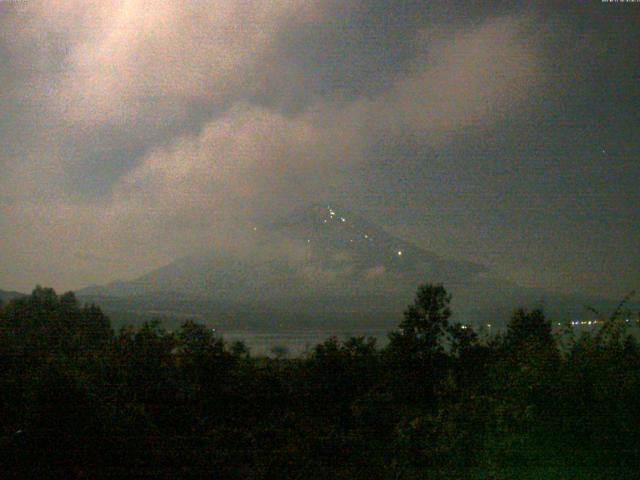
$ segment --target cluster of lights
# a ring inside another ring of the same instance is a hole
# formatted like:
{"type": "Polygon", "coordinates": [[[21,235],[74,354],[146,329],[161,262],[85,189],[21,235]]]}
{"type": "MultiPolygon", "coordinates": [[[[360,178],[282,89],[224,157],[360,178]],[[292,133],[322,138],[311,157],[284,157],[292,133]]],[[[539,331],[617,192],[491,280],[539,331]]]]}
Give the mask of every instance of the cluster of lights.
{"type": "MultiPolygon", "coordinates": [[[[471,327],[467,326],[469,325],[462,324],[461,327],[461,329],[466,330],[471,327]]],[[[488,327],[490,329],[492,326],[492,324],[488,323],[487,325],[486,323],[486,327],[488,327]]]]}
{"type": "MultiPolygon", "coordinates": [[[[603,321],[599,320],[595,320],[591,321],[573,321],[569,323],[573,326],[578,326],[582,325],[582,326],[586,325],[588,326],[592,325],[596,325],[604,323],[603,321]]],[[[629,324],[630,320],[629,318],[625,319],[625,322],[629,324]]],[[[562,325],[559,322],[558,325],[562,325]]]]}
{"type": "Polygon", "coordinates": [[[592,321],[572,321],[571,324],[572,326],[587,325],[589,326],[594,325],[601,323],[600,321],[594,320],[592,321]]]}
{"type": "MultiPolygon", "coordinates": [[[[576,326],[593,326],[605,323],[601,320],[592,320],[590,321],[571,321],[569,325],[576,326]]],[[[461,329],[465,330],[469,328],[469,325],[461,325],[461,329]]],[[[492,326],[492,324],[488,323],[485,325],[490,329],[492,326]]],[[[556,325],[561,327],[562,323],[561,322],[557,322],[556,325]]],[[[624,322],[628,323],[631,321],[627,318],[624,322]]]]}
{"type": "MultiPolygon", "coordinates": [[[[336,212],[330,206],[326,206],[329,213],[329,218],[323,218],[323,224],[327,224],[329,220],[334,220],[336,217],[340,219],[340,223],[346,223],[347,219],[341,216],[337,217],[336,212]]],[[[373,238],[368,234],[364,233],[362,235],[364,239],[369,241],[373,241],[373,238]]],[[[403,251],[401,250],[396,251],[398,257],[403,256],[403,251]]],[[[354,239],[350,239],[349,242],[354,244],[354,239]]],[[[311,240],[307,240],[308,244],[311,240]]]]}
{"type": "MultiPolygon", "coordinates": [[[[593,326],[602,324],[605,322],[602,320],[585,320],[581,321],[573,321],[569,322],[570,325],[575,327],[576,326],[593,326]]],[[[562,326],[562,322],[558,322],[555,324],[559,327],[562,326]]],[[[630,319],[628,318],[624,320],[626,323],[630,323],[630,319]]]]}
{"type": "MultiPolygon", "coordinates": [[[[336,212],[329,206],[327,207],[329,214],[329,219],[326,218],[322,220],[324,224],[328,224],[328,220],[333,220],[336,216],[336,212]]],[[[362,236],[365,240],[373,241],[373,237],[366,233],[363,233],[362,236]]],[[[399,258],[403,256],[403,250],[397,250],[396,254],[399,258]]],[[[342,223],[346,223],[346,218],[341,216],[337,218],[339,218],[342,223]]],[[[254,232],[258,230],[257,226],[252,226],[254,232]]],[[[311,243],[311,239],[306,239],[306,243],[311,243]]],[[[354,239],[350,239],[349,242],[354,244],[354,239]]]]}

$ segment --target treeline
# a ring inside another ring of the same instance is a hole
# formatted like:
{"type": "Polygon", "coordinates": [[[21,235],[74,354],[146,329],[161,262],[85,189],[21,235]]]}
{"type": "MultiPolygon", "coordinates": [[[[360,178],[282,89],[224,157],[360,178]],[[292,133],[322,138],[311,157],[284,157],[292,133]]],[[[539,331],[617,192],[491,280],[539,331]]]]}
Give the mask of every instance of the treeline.
{"type": "Polygon", "coordinates": [[[253,358],[243,343],[227,344],[202,325],[187,321],[176,332],[166,332],[155,322],[114,332],[108,319],[97,306],[81,306],[71,292],[60,296],[50,289],[36,288],[31,295],[0,306],[0,473],[3,478],[44,477],[75,478],[148,478],[299,479],[546,478],[635,478],[640,461],[640,347],[628,330],[622,305],[597,330],[576,336],[569,329],[559,337],[552,333],[551,323],[540,310],[514,312],[505,333],[481,340],[471,327],[450,322],[450,297],[441,285],[421,285],[398,330],[391,333],[387,347],[379,349],[374,338],[328,339],[303,358],[253,358]]]}

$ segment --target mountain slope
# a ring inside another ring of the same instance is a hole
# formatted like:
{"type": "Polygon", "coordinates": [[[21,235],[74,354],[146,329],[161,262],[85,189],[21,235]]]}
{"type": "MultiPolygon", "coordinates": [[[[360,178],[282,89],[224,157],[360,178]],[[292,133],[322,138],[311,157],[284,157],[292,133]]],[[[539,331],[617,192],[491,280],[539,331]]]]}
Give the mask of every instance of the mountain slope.
{"type": "Polygon", "coordinates": [[[534,289],[526,289],[492,276],[487,268],[470,262],[450,260],[393,236],[364,219],[343,209],[325,205],[315,205],[263,224],[250,226],[237,240],[241,248],[202,252],[182,258],[130,282],[119,282],[100,287],[92,287],[78,292],[80,296],[113,308],[179,314],[196,314],[212,321],[241,322],[264,325],[277,323],[286,317],[292,324],[313,323],[367,322],[396,325],[403,309],[411,301],[418,283],[442,282],[453,295],[453,309],[457,320],[468,322],[498,322],[507,318],[511,311],[518,306],[544,306],[547,311],[558,318],[574,318],[585,313],[584,304],[606,309],[615,303],[581,296],[562,295],[534,289]]]}
{"type": "Polygon", "coordinates": [[[25,296],[25,294],[18,292],[12,291],[8,291],[0,290],[0,302],[5,303],[15,298],[19,298],[20,297],[25,296]]]}

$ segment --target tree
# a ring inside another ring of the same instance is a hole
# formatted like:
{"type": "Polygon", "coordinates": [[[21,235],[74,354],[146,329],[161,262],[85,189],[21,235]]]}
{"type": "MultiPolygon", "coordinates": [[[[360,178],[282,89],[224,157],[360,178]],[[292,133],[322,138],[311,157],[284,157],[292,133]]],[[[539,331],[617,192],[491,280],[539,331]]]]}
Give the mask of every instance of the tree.
{"type": "Polygon", "coordinates": [[[224,354],[225,346],[223,340],[215,337],[210,329],[203,325],[190,321],[186,321],[181,327],[178,333],[178,339],[183,356],[191,356],[196,358],[211,357],[218,357],[224,354]]]}
{"type": "Polygon", "coordinates": [[[396,332],[391,335],[390,342],[392,348],[399,348],[421,354],[438,352],[442,352],[443,348],[440,341],[449,329],[448,319],[452,316],[449,306],[452,297],[441,284],[431,284],[427,283],[418,288],[413,305],[410,305],[404,313],[404,319],[400,325],[400,333],[396,332]]]}
{"type": "Polygon", "coordinates": [[[419,287],[413,304],[408,307],[404,313],[404,319],[400,325],[400,331],[392,332],[389,336],[390,342],[384,356],[388,366],[388,380],[398,401],[433,406],[438,392],[446,378],[449,361],[441,341],[448,331],[448,320],[451,315],[449,305],[451,297],[441,284],[424,284],[419,287]]]}
{"type": "MultiPolygon", "coordinates": [[[[527,418],[542,422],[554,414],[554,407],[558,402],[556,396],[561,384],[558,373],[560,365],[560,355],[552,333],[551,323],[540,309],[530,311],[519,309],[514,312],[508,325],[506,334],[500,342],[499,357],[491,372],[492,379],[491,383],[494,394],[517,413],[514,418],[527,418]]],[[[525,424],[531,424],[528,420],[525,424]]]]}
{"type": "Polygon", "coordinates": [[[474,346],[477,344],[478,338],[478,334],[469,326],[458,323],[450,326],[449,331],[451,342],[451,353],[456,356],[462,356],[474,346]]]}
{"type": "Polygon", "coordinates": [[[506,341],[509,345],[514,346],[522,345],[524,343],[535,343],[548,346],[554,343],[552,332],[551,322],[546,319],[542,310],[536,309],[529,312],[524,309],[518,309],[512,316],[507,328],[506,341]]]}
{"type": "Polygon", "coordinates": [[[114,335],[108,318],[96,305],[80,307],[74,294],[70,291],[58,297],[53,289],[37,286],[30,296],[13,299],[3,310],[0,327],[0,331],[8,337],[15,352],[21,354],[50,354],[55,353],[76,354],[80,352],[96,351],[107,345],[114,335]]]}
{"type": "Polygon", "coordinates": [[[236,341],[231,344],[230,350],[232,354],[237,357],[244,357],[248,358],[250,355],[250,350],[244,341],[236,341]]]}

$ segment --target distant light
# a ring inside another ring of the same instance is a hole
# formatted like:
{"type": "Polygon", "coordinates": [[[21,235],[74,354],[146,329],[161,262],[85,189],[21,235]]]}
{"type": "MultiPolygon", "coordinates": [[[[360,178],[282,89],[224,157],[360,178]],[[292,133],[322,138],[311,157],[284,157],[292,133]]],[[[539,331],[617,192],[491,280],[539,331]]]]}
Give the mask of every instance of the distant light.
{"type": "Polygon", "coordinates": [[[253,229],[255,231],[257,231],[257,227],[254,226],[253,229]]]}
{"type": "Polygon", "coordinates": [[[305,240],[308,242],[306,243],[310,243],[310,239],[305,240]]]}
{"type": "Polygon", "coordinates": [[[346,219],[344,217],[340,217],[340,218],[342,222],[346,222],[346,219]]]}
{"type": "Polygon", "coordinates": [[[350,239],[350,243],[353,243],[354,240],[352,239],[350,239]]]}
{"type": "Polygon", "coordinates": [[[402,256],[403,254],[404,253],[400,250],[397,252],[398,256],[402,256]]]}
{"type": "Polygon", "coordinates": [[[364,238],[367,239],[368,237],[367,233],[366,235],[365,233],[364,238]]]}
{"type": "Polygon", "coordinates": [[[465,330],[468,328],[467,325],[462,325],[461,328],[465,330]]]}
{"type": "Polygon", "coordinates": [[[492,325],[491,324],[487,324],[487,327],[491,328],[492,325]]]}
{"type": "Polygon", "coordinates": [[[327,221],[326,218],[325,220],[324,218],[323,223],[325,223],[326,225],[327,221]]]}

